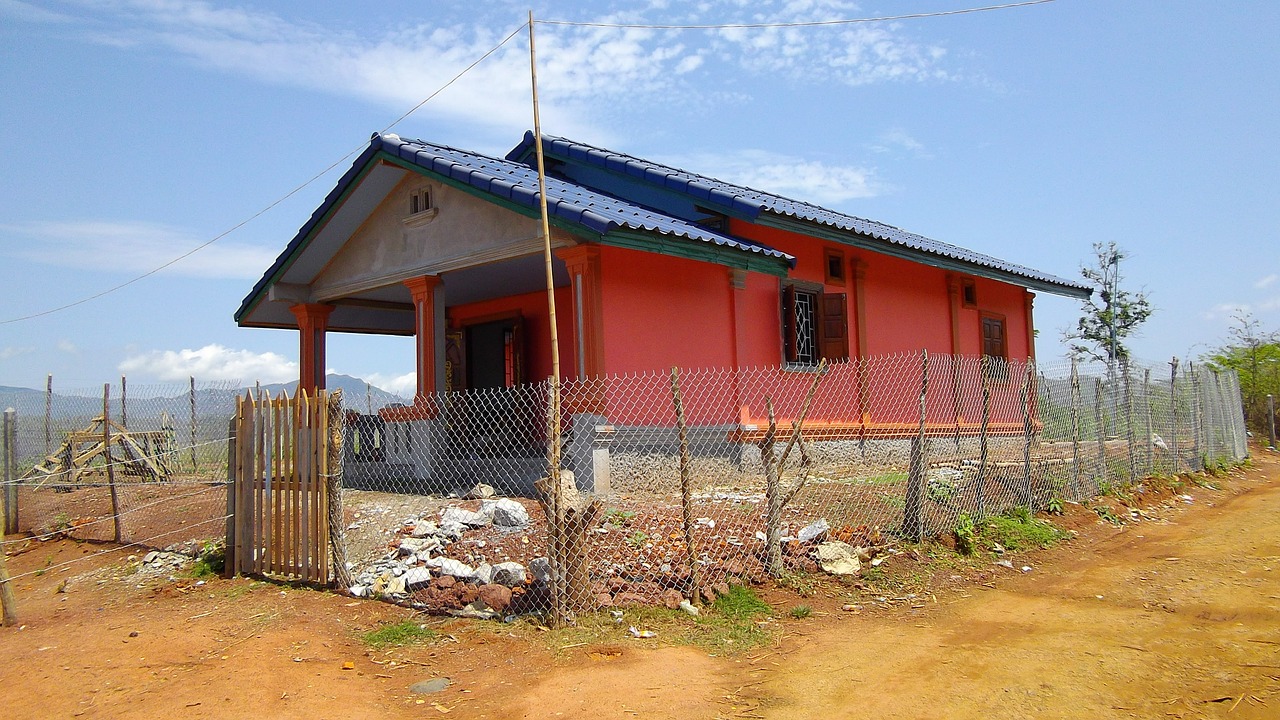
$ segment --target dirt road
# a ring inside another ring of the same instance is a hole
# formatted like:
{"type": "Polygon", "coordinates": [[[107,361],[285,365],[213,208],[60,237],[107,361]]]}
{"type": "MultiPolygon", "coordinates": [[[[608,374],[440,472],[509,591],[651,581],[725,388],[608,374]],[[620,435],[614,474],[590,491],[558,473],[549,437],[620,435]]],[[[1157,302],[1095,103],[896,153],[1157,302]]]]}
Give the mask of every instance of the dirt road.
{"type": "Polygon", "coordinates": [[[1280,717],[1280,463],[1272,454],[1226,479],[1222,490],[1188,487],[1192,500],[1152,509],[1147,520],[1119,527],[1089,520],[1074,541],[1013,559],[1027,573],[997,567],[945,577],[914,600],[890,608],[870,601],[857,613],[839,610],[848,598],[836,593],[811,599],[814,615],[798,621],[787,616],[788,599],[780,595],[777,645],[726,658],[689,648],[655,648],[624,636],[560,648],[538,630],[493,624],[430,621],[446,640],[390,653],[369,649],[359,635],[409,615],[388,605],[243,579],[198,581],[124,563],[127,551],[96,556],[105,546],[69,543],[33,543],[9,560],[23,628],[0,628],[0,698],[6,718],[133,717],[462,718],[935,718],[1280,717]],[[452,679],[449,688],[434,694],[411,694],[409,684],[439,675],[452,679]]]}

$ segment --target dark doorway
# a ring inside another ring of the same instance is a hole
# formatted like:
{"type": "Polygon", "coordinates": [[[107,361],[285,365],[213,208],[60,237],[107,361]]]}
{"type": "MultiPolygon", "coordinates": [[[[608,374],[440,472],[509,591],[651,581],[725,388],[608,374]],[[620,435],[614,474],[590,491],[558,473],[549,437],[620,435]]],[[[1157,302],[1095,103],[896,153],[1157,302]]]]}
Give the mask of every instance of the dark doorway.
{"type": "Polygon", "coordinates": [[[466,385],[467,389],[478,389],[512,387],[523,382],[523,363],[521,319],[517,317],[465,326],[465,363],[466,385]]]}

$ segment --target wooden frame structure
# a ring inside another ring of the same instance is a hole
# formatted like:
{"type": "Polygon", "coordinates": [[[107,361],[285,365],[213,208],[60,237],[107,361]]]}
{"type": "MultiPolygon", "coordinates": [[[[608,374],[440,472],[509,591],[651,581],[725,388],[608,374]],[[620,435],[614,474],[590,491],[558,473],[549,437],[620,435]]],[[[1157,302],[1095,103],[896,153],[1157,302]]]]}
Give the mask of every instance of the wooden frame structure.
{"type": "Polygon", "coordinates": [[[176,456],[175,429],[167,413],[161,416],[161,429],[156,431],[130,431],[123,425],[99,415],[84,429],[67,432],[64,441],[57,450],[24,474],[20,480],[40,478],[40,484],[59,478],[67,483],[78,484],[83,473],[96,471],[112,466],[125,475],[156,482],[168,480],[174,473],[176,456]]]}

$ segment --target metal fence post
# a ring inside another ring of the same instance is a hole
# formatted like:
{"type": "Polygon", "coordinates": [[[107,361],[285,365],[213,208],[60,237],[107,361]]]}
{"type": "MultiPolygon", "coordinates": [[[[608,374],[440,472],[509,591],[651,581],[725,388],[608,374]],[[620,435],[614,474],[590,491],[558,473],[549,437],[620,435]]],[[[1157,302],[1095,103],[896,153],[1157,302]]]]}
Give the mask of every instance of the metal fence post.
{"type": "Polygon", "coordinates": [[[18,533],[18,499],[15,472],[15,458],[16,444],[15,439],[16,425],[15,418],[16,412],[13,408],[9,408],[4,411],[3,424],[3,480],[4,484],[3,503],[3,535],[18,533]]]}
{"type": "Polygon", "coordinates": [[[1070,381],[1072,464],[1072,500],[1079,501],[1083,500],[1080,483],[1080,466],[1081,462],[1080,453],[1080,419],[1079,414],[1081,401],[1078,368],[1078,362],[1073,356],[1071,360],[1070,381]]]}
{"type": "Polygon", "coordinates": [[[1177,385],[1178,361],[1176,356],[1171,359],[1170,394],[1171,413],[1172,417],[1170,426],[1171,432],[1171,439],[1169,445],[1173,459],[1172,473],[1176,475],[1179,471],[1180,452],[1178,434],[1179,423],[1177,385]]]}

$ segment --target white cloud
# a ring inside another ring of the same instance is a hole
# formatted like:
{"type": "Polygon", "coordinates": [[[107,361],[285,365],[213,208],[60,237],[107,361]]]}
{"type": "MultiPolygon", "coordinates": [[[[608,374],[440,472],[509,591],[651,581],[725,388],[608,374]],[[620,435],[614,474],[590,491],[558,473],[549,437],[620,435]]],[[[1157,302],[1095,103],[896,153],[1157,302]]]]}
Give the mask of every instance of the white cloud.
{"type": "Polygon", "coordinates": [[[35,352],[36,348],[32,346],[7,346],[0,349],[0,360],[6,360],[35,352]]]}
{"type": "MultiPolygon", "coordinates": [[[[524,6],[513,2],[466,6],[465,12],[439,7],[432,24],[389,23],[362,29],[334,29],[246,7],[223,7],[193,0],[124,0],[106,5],[86,3],[75,8],[88,27],[81,32],[91,40],[119,46],[162,47],[199,64],[277,84],[298,86],[373,100],[397,110],[414,106],[525,22],[524,6]]],[[[686,89],[690,74],[720,72],[735,78],[745,72],[815,85],[954,79],[942,65],[946,50],[909,39],[897,23],[879,23],[825,27],[707,30],[673,30],[537,25],[538,70],[544,120],[559,133],[588,132],[617,98],[633,106],[646,101],[668,103],[671,92],[686,89]]],[[[507,129],[529,125],[528,45],[523,32],[430,103],[422,113],[507,129]]],[[[855,18],[862,13],[856,4],[839,0],[728,2],[688,4],[632,3],[610,14],[570,6],[553,11],[558,20],[661,24],[792,22],[855,18]]]]}
{"type": "Polygon", "coordinates": [[[874,152],[887,153],[899,150],[908,152],[918,158],[927,159],[932,157],[923,144],[918,141],[903,129],[899,128],[893,128],[881,134],[876,142],[869,146],[874,152]]]}
{"type": "Polygon", "coordinates": [[[699,154],[662,162],[676,167],[693,168],[692,172],[760,190],[818,204],[835,205],[849,200],[876,196],[882,189],[871,170],[850,166],[834,165],[818,160],[808,160],[762,150],[744,150],[726,154],[699,154]]]}
{"type": "MultiPolygon", "coordinates": [[[[88,269],[135,273],[154,269],[201,244],[202,240],[183,230],[153,223],[97,221],[36,221],[17,224],[0,225],[0,235],[20,235],[24,241],[15,240],[4,243],[10,256],[51,265],[88,269]]],[[[274,261],[278,249],[265,249],[224,239],[167,268],[161,272],[205,278],[258,279],[262,269],[274,261]]]]}
{"type": "Polygon", "coordinates": [[[1245,303],[1220,303],[1202,313],[1202,317],[1209,320],[1226,319],[1242,314],[1248,314],[1252,309],[1252,305],[1245,303]]]}
{"type": "Polygon", "coordinates": [[[1254,283],[1254,287],[1258,289],[1264,289],[1270,286],[1280,279],[1280,274],[1272,273],[1260,279],[1254,283]]]}
{"type": "Polygon", "coordinates": [[[77,345],[71,341],[66,339],[59,339],[56,344],[57,349],[66,354],[75,355],[79,354],[79,349],[77,345]]]}
{"type": "Polygon", "coordinates": [[[0,16],[8,16],[22,21],[46,23],[61,23],[70,22],[74,19],[69,16],[42,8],[17,0],[0,0],[0,16]]]}
{"type": "Polygon", "coordinates": [[[117,366],[121,372],[142,374],[160,381],[178,381],[193,377],[201,381],[213,381],[226,380],[246,382],[259,381],[264,383],[287,382],[298,378],[298,363],[273,352],[256,353],[251,351],[231,349],[217,344],[210,344],[198,349],[166,350],[155,350],[128,357],[117,366]]]}
{"type": "Polygon", "coordinates": [[[407,398],[413,396],[417,391],[416,372],[411,372],[400,375],[390,375],[379,373],[372,373],[364,376],[365,381],[374,386],[396,395],[407,398]]]}

